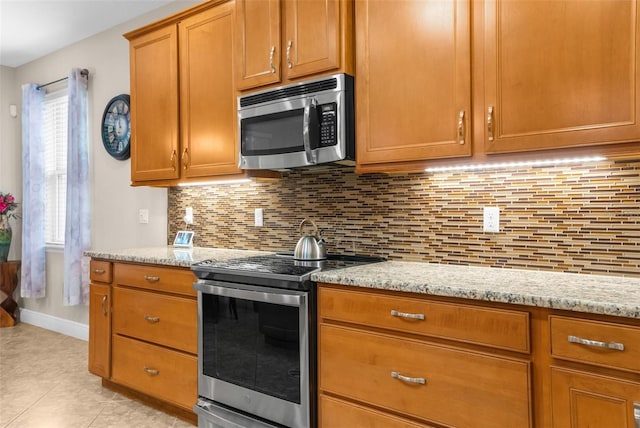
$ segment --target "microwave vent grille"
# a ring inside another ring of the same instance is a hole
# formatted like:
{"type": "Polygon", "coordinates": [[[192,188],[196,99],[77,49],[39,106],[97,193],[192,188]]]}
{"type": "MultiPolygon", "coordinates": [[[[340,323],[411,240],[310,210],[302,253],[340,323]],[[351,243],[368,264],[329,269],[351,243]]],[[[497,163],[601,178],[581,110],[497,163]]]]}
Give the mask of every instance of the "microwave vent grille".
{"type": "Polygon", "coordinates": [[[321,92],[331,90],[335,90],[337,87],[337,78],[332,78],[330,79],[289,86],[253,95],[245,96],[240,98],[240,106],[245,107],[292,97],[294,97],[321,92]]]}

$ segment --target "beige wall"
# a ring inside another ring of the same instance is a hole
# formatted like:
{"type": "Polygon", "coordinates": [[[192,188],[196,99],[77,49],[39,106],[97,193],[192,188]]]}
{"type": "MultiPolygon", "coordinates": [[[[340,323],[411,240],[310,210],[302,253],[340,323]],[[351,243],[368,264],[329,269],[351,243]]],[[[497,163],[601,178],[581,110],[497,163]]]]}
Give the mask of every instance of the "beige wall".
{"type": "MultiPolygon", "coordinates": [[[[108,249],[165,245],[167,241],[167,190],[146,187],[136,188],[130,186],[130,161],[117,161],[110,157],[103,148],[100,132],[100,123],[105,105],[114,96],[124,93],[129,94],[129,70],[128,43],[122,34],[168,16],[197,2],[179,1],[29,63],[14,69],[3,67],[1,76],[0,109],[1,141],[0,158],[0,190],[14,192],[21,197],[20,138],[20,117],[14,119],[8,118],[8,105],[15,102],[20,110],[21,85],[28,82],[45,83],[66,76],[72,67],[87,68],[90,72],[89,84],[91,188],[92,208],[92,249],[108,249]],[[138,224],[138,211],[141,207],[149,209],[149,224],[138,224]]],[[[61,252],[49,251],[47,255],[47,297],[42,299],[20,299],[20,306],[26,309],[84,324],[88,324],[88,306],[63,306],[63,256],[61,252]]],[[[20,241],[20,227],[17,225],[16,241],[12,244],[11,255],[18,258],[20,241]]]]}
{"type": "MultiPolygon", "coordinates": [[[[16,88],[15,69],[7,67],[0,66],[0,106],[0,193],[11,193],[21,201],[21,189],[22,183],[20,166],[21,162],[21,150],[19,142],[20,135],[19,118],[10,117],[9,106],[13,104],[19,106],[20,92],[16,88]]],[[[20,231],[21,224],[19,220],[15,219],[10,221],[15,234],[9,256],[10,261],[20,257],[20,231]]]]}

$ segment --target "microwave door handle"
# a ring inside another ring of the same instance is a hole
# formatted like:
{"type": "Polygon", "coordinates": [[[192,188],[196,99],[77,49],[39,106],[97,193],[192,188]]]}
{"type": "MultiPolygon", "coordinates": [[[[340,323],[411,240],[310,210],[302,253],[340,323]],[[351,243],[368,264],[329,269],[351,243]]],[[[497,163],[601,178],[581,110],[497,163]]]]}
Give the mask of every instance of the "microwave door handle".
{"type": "Polygon", "coordinates": [[[311,98],[305,106],[304,108],[303,127],[303,144],[306,156],[306,159],[309,164],[316,164],[317,162],[316,156],[314,152],[311,147],[311,134],[310,136],[311,121],[312,113],[315,117],[316,113],[317,100],[315,98],[311,98]]]}

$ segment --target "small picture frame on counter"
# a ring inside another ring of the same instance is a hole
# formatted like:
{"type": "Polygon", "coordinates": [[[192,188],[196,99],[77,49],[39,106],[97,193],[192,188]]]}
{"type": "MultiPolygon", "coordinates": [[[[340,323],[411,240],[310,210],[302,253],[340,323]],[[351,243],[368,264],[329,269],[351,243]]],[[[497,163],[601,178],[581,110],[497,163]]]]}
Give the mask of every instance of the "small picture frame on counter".
{"type": "Polygon", "coordinates": [[[192,247],[193,243],[194,231],[178,231],[176,234],[173,245],[175,247],[192,247]]]}

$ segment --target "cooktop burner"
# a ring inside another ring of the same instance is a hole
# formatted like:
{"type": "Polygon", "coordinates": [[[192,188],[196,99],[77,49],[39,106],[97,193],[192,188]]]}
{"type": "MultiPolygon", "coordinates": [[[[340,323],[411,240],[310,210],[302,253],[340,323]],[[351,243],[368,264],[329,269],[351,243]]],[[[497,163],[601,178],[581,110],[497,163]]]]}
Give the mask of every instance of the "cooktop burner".
{"type": "Polygon", "coordinates": [[[316,261],[300,261],[293,259],[292,254],[274,254],[239,258],[223,261],[207,260],[193,264],[192,269],[197,277],[204,280],[213,280],[246,283],[282,288],[307,288],[312,273],[316,272],[355,266],[363,264],[385,261],[385,259],[376,257],[362,256],[329,255],[326,260],[316,261]]]}

